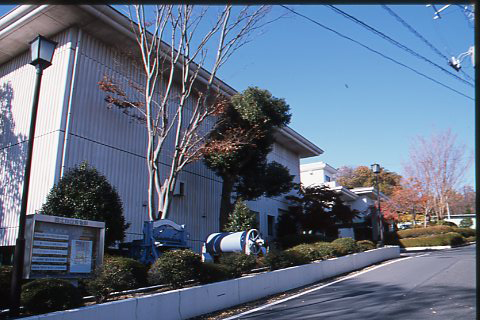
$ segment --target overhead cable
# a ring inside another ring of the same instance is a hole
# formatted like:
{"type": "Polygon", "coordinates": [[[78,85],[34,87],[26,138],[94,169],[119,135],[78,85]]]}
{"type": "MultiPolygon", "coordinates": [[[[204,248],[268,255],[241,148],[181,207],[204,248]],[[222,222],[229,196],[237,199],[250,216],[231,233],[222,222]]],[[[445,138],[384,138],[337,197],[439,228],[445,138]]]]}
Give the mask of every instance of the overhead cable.
{"type": "Polygon", "coordinates": [[[368,30],[374,33],[390,42],[396,46],[425,61],[436,67],[446,73],[460,81],[472,87],[476,87],[472,83],[466,80],[451,72],[418,53],[395,40],[360,20],[332,5],[326,5],[337,13],[343,16],[364,27],[368,30]]]}
{"type": "MultiPolygon", "coordinates": [[[[449,62],[449,57],[444,54],[433,45],[404,20],[390,8],[386,5],[382,5],[383,9],[385,9],[388,13],[394,17],[403,25],[416,36],[421,40],[428,46],[438,55],[443,59],[444,59],[449,62]]],[[[475,80],[462,70],[459,71],[467,78],[471,81],[475,80]]]]}
{"type": "Polygon", "coordinates": [[[416,73],[417,74],[430,80],[452,91],[469,99],[474,101],[474,99],[467,95],[457,90],[434,79],[406,65],[380,52],[365,45],[360,42],[326,26],[317,21],[310,18],[284,5],[280,5],[280,6],[301,17],[339,36],[343,38],[351,41],[365,48],[366,49],[379,55],[386,59],[387,59],[416,73]]]}

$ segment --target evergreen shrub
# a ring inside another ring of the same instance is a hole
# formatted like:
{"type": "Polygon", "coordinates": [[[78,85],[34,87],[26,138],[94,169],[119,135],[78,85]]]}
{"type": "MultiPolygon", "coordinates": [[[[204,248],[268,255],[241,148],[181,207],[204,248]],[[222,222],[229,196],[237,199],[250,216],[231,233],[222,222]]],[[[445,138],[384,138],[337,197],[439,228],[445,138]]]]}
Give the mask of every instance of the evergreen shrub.
{"type": "Polygon", "coordinates": [[[360,252],[362,252],[375,249],[376,247],[376,246],[372,241],[368,240],[359,240],[361,241],[357,241],[357,245],[359,249],[360,252]]]}
{"type": "Polygon", "coordinates": [[[458,233],[454,232],[450,232],[448,233],[440,234],[423,237],[419,237],[411,238],[400,239],[400,245],[403,247],[415,247],[436,246],[442,246],[451,245],[453,246],[462,244],[466,241],[464,237],[458,233]]]}
{"type": "Polygon", "coordinates": [[[87,288],[90,293],[95,296],[96,302],[102,302],[107,300],[110,293],[138,288],[147,285],[147,267],[136,260],[124,257],[114,256],[105,256],[104,261],[104,265],[96,271],[95,278],[87,282],[87,288]]]}
{"type": "Polygon", "coordinates": [[[180,288],[186,284],[190,280],[197,280],[202,268],[201,256],[188,249],[186,250],[181,250],[167,251],[160,256],[151,267],[148,273],[148,279],[151,284],[167,284],[175,288],[180,288]]]}
{"type": "Polygon", "coordinates": [[[338,238],[331,243],[334,247],[337,256],[342,256],[357,252],[359,252],[359,248],[356,243],[354,239],[350,238],[338,238]]]}
{"type": "Polygon", "coordinates": [[[77,288],[68,281],[60,279],[38,279],[27,283],[22,286],[21,303],[27,312],[31,314],[38,314],[75,308],[82,305],[82,297],[78,288],[77,288]]]}
{"type": "Polygon", "coordinates": [[[51,190],[48,195],[46,200],[41,209],[42,214],[73,218],[100,221],[105,222],[105,248],[111,245],[116,241],[122,241],[125,235],[125,231],[128,227],[123,216],[123,207],[122,202],[115,188],[108,182],[107,178],[85,162],[76,167],[68,170],[55,186],[51,190]]]}
{"type": "Polygon", "coordinates": [[[298,252],[291,250],[282,251],[278,251],[272,250],[266,255],[265,259],[265,263],[269,268],[271,270],[275,270],[305,264],[309,262],[308,258],[298,252]]]}
{"type": "Polygon", "coordinates": [[[254,255],[247,255],[243,253],[225,253],[220,257],[219,261],[228,271],[232,277],[236,278],[241,276],[243,273],[247,273],[256,267],[256,259],[254,255]]]}
{"type": "Polygon", "coordinates": [[[424,237],[429,235],[440,234],[444,234],[450,232],[454,232],[456,228],[450,226],[446,226],[438,225],[436,226],[432,226],[424,228],[415,228],[411,229],[403,230],[397,232],[399,239],[411,238],[420,237],[424,237]]]}
{"type": "Polygon", "coordinates": [[[205,284],[222,281],[228,280],[233,278],[231,271],[228,267],[222,264],[210,263],[211,262],[206,262],[201,264],[201,268],[198,279],[200,283],[205,284]]]}
{"type": "Polygon", "coordinates": [[[454,228],[454,230],[452,231],[459,233],[464,237],[469,237],[476,236],[476,231],[475,229],[467,228],[454,228]]]}
{"type": "Polygon", "coordinates": [[[333,258],[336,256],[336,250],[335,246],[331,243],[327,242],[317,242],[313,244],[315,248],[320,259],[324,260],[328,259],[333,258]]]}

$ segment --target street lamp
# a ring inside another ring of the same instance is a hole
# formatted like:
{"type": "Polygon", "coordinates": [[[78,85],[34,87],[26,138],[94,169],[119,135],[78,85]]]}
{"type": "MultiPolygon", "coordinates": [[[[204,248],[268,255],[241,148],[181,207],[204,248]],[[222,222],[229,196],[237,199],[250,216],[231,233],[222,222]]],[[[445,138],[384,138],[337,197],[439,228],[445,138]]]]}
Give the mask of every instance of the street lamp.
{"type": "Polygon", "coordinates": [[[24,181],[18,231],[14,255],[14,263],[12,273],[10,303],[10,315],[17,316],[19,312],[21,288],[21,283],[23,276],[24,255],[25,245],[25,235],[26,213],[28,198],[29,184],[32,158],[36,121],[41,81],[44,69],[50,66],[57,43],[39,35],[34,40],[30,42],[31,60],[30,64],[36,67],[36,74],[30,124],[28,145],[26,162],[24,174],[24,181]]]}
{"type": "MultiPolygon", "coordinates": [[[[377,230],[380,229],[380,237],[379,246],[383,246],[384,242],[383,231],[383,219],[381,211],[380,196],[378,179],[378,175],[379,175],[381,170],[380,165],[375,163],[371,165],[372,172],[375,174],[376,185],[376,189],[378,205],[378,213],[376,213],[375,218],[374,218],[377,230]]],[[[376,235],[377,237],[378,235],[378,231],[376,235]]]]}

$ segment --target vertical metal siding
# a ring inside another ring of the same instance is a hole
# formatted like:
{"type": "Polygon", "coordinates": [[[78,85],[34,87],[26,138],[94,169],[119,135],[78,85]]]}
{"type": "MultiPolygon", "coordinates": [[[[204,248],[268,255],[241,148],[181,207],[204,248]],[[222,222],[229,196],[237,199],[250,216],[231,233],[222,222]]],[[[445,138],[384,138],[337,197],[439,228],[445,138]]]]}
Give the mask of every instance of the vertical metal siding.
{"type": "MultiPolygon", "coordinates": [[[[14,245],[16,236],[16,229],[20,207],[27,142],[26,137],[29,130],[31,105],[33,96],[33,86],[35,74],[35,68],[29,64],[30,54],[28,51],[0,66],[0,86],[11,86],[13,98],[9,107],[15,128],[13,134],[20,144],[13,147],[5,145],[2,140],[1,152],[2,170],[0,174],[0,181],[3,186],[8,184],[8,188],[2,188],[2,194],[0,194],[0,219],[1,223],[0,240],[0,245],[14,245]],[[10,159],[16,159],[17,162],[13,168],[10,159]],[[16,181],[12,182],[10,177],[15,177],[16,181]]],[[[55,167],[57,163],[57,157],[61,112],[65,96],[65,87],[66,67],[69,59],[69,33],[67,29],[51,39],[58,41],[51,67],[44,71],[40,94],[33,154],[28,207],[26,214],[30,214],[39,209],[53,184],[55,167]]]]}
{"type": "MultiPolygon", "coordinates": [[[[122,89],[132,94],[132,90],[128,85],[129,78],[141,82],[141,76],[137,69],[126,62],[125,58],[90,35],[84,33],[82,40],[81,53],[78,60],[78,72],[72,103],[70,131],[72,136],[66,148],[65,167],[72,167],[85,160],[102,172],[116,188],[123,202],[126,220],[132,224],[127,231],[126,241],[141,238],[143,222],[147,218],[146,209],[143,205],[147,200],[147,173],[145,155],[147,138],[144,126],[132,120],[120,111],[114,109],[108,110],[104,100],[105,94],[99,90],[97,83],[106,74],[122,81],[122,89]]],[[[185,225],[191,236],[190,245],[198,252],[207,235],[218,230],[218,215],[220,202],[221,180],[200,161],[188,166],[179,178],[186,186],[186,196],[175,197],[170,218],[177,223],[185,225]]],[[[173,136],[166,141],[161,158],[161,165],[164,169],[163,178],[168,174],[170,161],[174,147],[173,136]]],[[[192,101],[188,101],[188,108],[192,107],[192,101]]]]}

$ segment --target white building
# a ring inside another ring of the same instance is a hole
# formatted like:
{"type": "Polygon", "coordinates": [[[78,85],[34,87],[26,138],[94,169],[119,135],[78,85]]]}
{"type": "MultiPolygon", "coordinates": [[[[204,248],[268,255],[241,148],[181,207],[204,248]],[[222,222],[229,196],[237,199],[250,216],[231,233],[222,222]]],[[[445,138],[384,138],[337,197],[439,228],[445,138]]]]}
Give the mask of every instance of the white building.
{"type": "MultiPolygon", "coordinates": [[[[131,225],[127,232],[126,241],[141,238],[143,221],[147,219],[147,178],[145,162],[146,138],[145,130],[142,125],[133,122],[118,110],[107,110],[104,93],[98,89],[97,83],[106,75],[114,75],[118,78],[138,76],[119,53],[115,46],[136,46],[128,19],[111,7],[104,5],[22,5],[0,18],[0,94],[2,113],[2,131],[0,153],[0,246],[14,246],[16,237],[25,163],[26,139],[29,127],[35,70],[30,64],[29,42],[39,34],[58,42],[51,67],[45,69],[41,87],[34,148],[27,214],[32,214],[41,208],[49,191],[67,169],[77,165],[85,160],[106,176],[111,184],[115,186],[123,202],[125,218],[131,225]]],[[[197,251],[209,233],[218,232],[218,221],[222,181],[199,160],[185,168],[179,179],[185,186],[184,196],[175,197],[170,218],[178,224],[185,224],[190,236],[189,245],[197,251]]],[[[286,127],[276,133],[276,142],[269,158],[288,167],[296,182],[300,182],[299,159],[322,154],[322,150],[290,128],[286,127]]],[[[272,199],[261,199],[248,205],[258,213],[261,232],[265,235],[272,231],[279,211],[288,207],[283,197],[272,199]]],[[[235,90],[218,80],[222,90],[229,95],[236,94],[235,90]]],[[[164,153],[161,165],[168,169],[168,152],[164,153]]]]}
{"type": "MultiPolygon", "coordinates": [[[[322,162],[315,162],[317,163],[304,164],[300,166],[301,183],[306,186],[319,186],[324,185],[338,193],[340,197],[352,210],[356,210],[359,214],[358,218],[354,219],[354,226],[357,238],[364,238],[366,232],[372,232],[370,227],[368,227],[368,223],[371,218],[371,208],[376,205],[377,197],[377,193],[375,187],[362,187],[349,189],[343,186],[337,184],[335,178],[338,170],[326,163],[322,162]]],[[[387,201],[388,197],[380,192],[381,201],[387,201]]]]}

